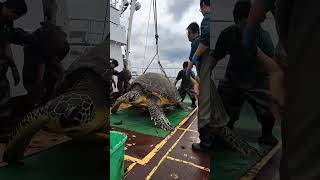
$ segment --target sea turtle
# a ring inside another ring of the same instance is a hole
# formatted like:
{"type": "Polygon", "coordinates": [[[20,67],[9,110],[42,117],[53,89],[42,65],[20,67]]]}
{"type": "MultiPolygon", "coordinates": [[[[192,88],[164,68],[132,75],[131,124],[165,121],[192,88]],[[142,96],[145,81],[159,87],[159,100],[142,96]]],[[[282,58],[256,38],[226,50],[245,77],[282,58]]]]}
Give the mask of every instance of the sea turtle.
{"type": "Polygon", "coordinates": [[[98,140],[101,142],[109,143],[109,139],[107,133],[98,132],[108,126],[108,116],[109,112],[106,107],[108,98],[107,94],[109,81],[107,68],[109,55],[109,41],[105,40],[85,53],[68,68],[62,80],[57,84],[53,98],[44,105],[35,109],[26,115],[15,130],[11,133],[9,142],[3,156],[3,160],[8,163],[15,162],[23,159],[26,146],[29,144],[33,136],[41,129],[55,133],[62,134],[77,140],[98,140]]]}
{"type": "MultiPolygon", "coordinates": [[[[181,98],[174,84],[169,81],[166,77],[158,73],[147,73],[140,76],[132,82],[131,86],[128,92],[122,96],[118,98],[115,104],[110,111],[115,114],[117,110],[122,103],[128,103],[138,107],[147,107],[149,110],[152,119],[156,125],[163,129],[168,130],[173,130],[173,128],[169,121],[163,112],[161,107],[173,105],[177,105],[181,107],[187,111],[191,111],[181,102],[181,98]]],[[[259,153],[254,147],[250,146],[247,142],[243,140],[230,129],[226,126],[219,128],[214,128],[210,129],[210,130],[214,136],[222,140],[243,154],[257,158],[261,157],[259,153]]]]}
{"type": "Polygon", "coordinates": [[[140,76],[132,82],[130,87],[127,93],[119,97],[116,101],[114,105],[111,110],[112,113],[116,113],[119,107],[123,103],[128,103],[134,106],[143,107],[147,107],[149,111],[151,118],[154,122],[156,126],[169,131],[173,131],[173,127],[164,113],[162,107],[168,106],[172,106],[176,105],[182,108],[186,111],[190,111],[191,109],[187,107],[182,103],[181,98],[176,88],[172,82],[163,75],[158,73],[153,73],[149,72],[151,73],[146,73],[140,76]]]}

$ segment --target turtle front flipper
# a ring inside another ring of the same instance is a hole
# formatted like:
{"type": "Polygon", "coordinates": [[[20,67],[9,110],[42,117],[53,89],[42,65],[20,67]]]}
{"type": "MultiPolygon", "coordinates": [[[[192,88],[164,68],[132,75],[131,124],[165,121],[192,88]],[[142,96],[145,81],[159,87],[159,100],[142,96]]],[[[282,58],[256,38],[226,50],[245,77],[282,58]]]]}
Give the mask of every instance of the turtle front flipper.
{"type": "Polygon", "coordinates": [[[125,102],[132,103],[139,103],[141,95],[140,91],[136,90],[128,92],[127,93],[119,97],[116,101],[114,105],[111,110],[111,112],[115,114],[119,108],[122,103],[127,103],[125,102]]]}
{"type": "Polygon", "coordinates": [[[112,113],[115,114],[119,108],[121,104],[127,101],[129,99],[127,97],[123,95],[124,96],[120,96],[116,101],[111,110],[112,113]]]}
{"type": "Polygon", "coordinates": [[[27,114],[17,127],[10,135],[9,143],[8,144],[3,155],[3,161],[9,163],[13,163],[22,160],[24,157],[24,152],[27,146],[30,142],[32,138],[42,127],[48,123],[49,119],[47,109],[45,105],[34,110],[27,114]]]}
{"type": "Polygon", "coordinates": [[[192,110],[192,108],[188,107],[182,102],[179,101],[178,104],[178,106],[182,108],[185,112],[191,112],[192,110]]]}
{"type": "Polygon", "coordinates": [[[174,129],[173,127],[163,112],[162,109],[159,104],[160,100],[156,97],[152,97],[148,99],[148,107],[151,118],[151,120],[153,120],[156,126],[158,126],[163,129],[168,131],[172,131],[174,129]]]}

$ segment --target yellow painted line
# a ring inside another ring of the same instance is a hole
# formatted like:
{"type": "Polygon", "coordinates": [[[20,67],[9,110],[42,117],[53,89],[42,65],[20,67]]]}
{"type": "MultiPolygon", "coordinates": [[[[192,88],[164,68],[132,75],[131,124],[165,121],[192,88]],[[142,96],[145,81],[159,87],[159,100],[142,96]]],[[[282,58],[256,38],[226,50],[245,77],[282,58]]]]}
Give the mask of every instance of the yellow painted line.
{"type": "MultiPolygon", "coordinates": [[[[171,147],[167,152],[161,159],[158,163],[152,170],[148,175],[146,178],[146,180],[149,180],[156,171],[160,166],[164,160],[165,160],[168,155],[176,146],[182,138],[187,131],[186,129],[180,136],[178,139],[171,147]]],[[[188,129],[190,128],[194,121],[186,128],[188,129]]]]}
{"type": "Polygon", "coordinates": [[[180,130],[192,132],[197,132],[198,134],[198,131],[189,129],[179,128],[178,129],[180,130]]]}
{"type": "Polygon", "coordinates": [[[133,157],[129,156],[130,155],[125,155],[124,160],[132,162],[137,163],[141,165],[145,165],[144,164],[143,160],[133,157]]]}
{"type": "Polygon", "coordinates": [[[255,178],[258,173],[270,160],[277,152],[280,148],[281,146],[281,142],[279,142],[265,157],[261,159],[261,161],[257,163],[254,167],[251,168],[247,174],[240,178],[242,179],[239,180],[251,180],[255,178]]]}
{"type": "Polygon", "coordinates": [[[210,169],[202,166],[197,165],[191,162],[186,161],[178,159],[168,156],[166,158],[170,160],[186,164],[196,168],[199,169],[209,172],[210,172],[210,169]]]}
{"type": "Polygon", "coordinates": [[[126,175],[127,174],[128,174],[134,167],[137,163],[132,163],[127,169],[126,175]]]}
{"type": "Polygon", "coordinates": [[[130,157],[128,155],[127,160],[129,161],[136,162],[141,165],[145,166],[159,151],[168,141],[177,131],[183,124],[187,122],[190,117],[197,111],[197,108],[195,108],[192,112],[179,123],[178,126],[175,127],[174,131],[173,131],[164,139],[159,143],[157,144],[153,150],[149,152],[149,154],[145,156],[142,160],[136,158],[130,157]]]}

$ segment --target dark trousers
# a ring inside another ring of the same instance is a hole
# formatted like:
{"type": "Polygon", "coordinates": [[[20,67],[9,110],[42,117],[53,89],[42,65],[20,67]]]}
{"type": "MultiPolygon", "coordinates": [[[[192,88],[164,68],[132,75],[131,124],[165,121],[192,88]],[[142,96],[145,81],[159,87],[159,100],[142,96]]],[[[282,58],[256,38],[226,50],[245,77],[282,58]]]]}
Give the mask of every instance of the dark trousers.
{"type": "Polygon", "coordinates": [[[194,89],[192,87],[188,87],[180,86],[178,89],[178,91],[182,99],[183,100],[184,100],[186,95],[188,94],[190,98],[191,99],[193,104],[194,104],[196,100],[195,93],[194,89]]]}
{"type": "Polygon", "coordinates": [[[234,124],[239,118],[240,113],[245,100],[251,105],[256,113],[257,119],[262,125],[262,136],[268,136],[272,135],[272,130],[274,126],[275,120],[270,107],[271,101],[271,97],[269,89],[269,80],[268,76],[264,75],[259,75],[257,74],[253,77],[251,77],[252,81],[243,82],[235,80],[231,80],[227,73],[224,80],[220,81],[218,88],[218,91],[222,99],[225,108],[230,118],[229,126],[232,128],[234,124]]]}
{"type": "Polygon", "coordinates": [[[2,142],[6,142],[7,140],[7,136],[9,129],[8,125],[11,113],[10,100],[10,85],[5,73],[6,71],[7,73],[8,66],[4,64],[0,65],[0,143],[2,142]]]}

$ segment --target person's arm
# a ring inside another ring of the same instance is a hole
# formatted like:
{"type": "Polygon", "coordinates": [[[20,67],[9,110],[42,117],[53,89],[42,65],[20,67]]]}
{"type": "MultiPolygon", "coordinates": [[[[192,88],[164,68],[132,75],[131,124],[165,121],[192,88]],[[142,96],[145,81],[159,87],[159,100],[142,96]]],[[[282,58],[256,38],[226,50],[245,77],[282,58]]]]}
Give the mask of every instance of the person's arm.
{"type": "Polygon", "coordinates": [[[182,75],[182,71],[179,71],[179,72],[174,82],[175,87],[177,83],[180,79],[181,81],[182,75]]]}
{"type": "Polygon", "coordinates": [[[198,80],[194,77],[195,78],[191,77],[190,78],[193,84],[193,88],[197,96],[199,96],[199,81],[196,81],[198,80]]]}
{"type": "Polygon", "coordinates": [[[269,11],[273,8],[275,1],[276,0],[255,0],[252,4],[249,15],[247,21],[244,33],[243,34],[243,42],[242,42],[244,46],[252,51],[252,53],[256,54],[257,53],[256,44],[256,31],[257,29],[265,18],[268,11],[269,11]]]}
{"type": "Polygon", "coordinates": [[[228,40],[231,36],[229,29],[224,29],[220,34],[217,40],[214,51],[211,54],[211,55],[214,59],[215,63],[213,68],[214,68],[218,61],[219,61],[224,58],[228,53],[229,46],[227,45],[229,44],[228,40]]]}
{"type": "Polygon", "coordinates": [[[13,56],[13,55],[10,43],[6,43],[5,48],[5,53],[8,58],[9,61],[9,65],[11,69],[12,75],[14,79],[15,85],[17,86],[19,84],[20,80],[20,75],[15,63],[13,56]]]}
{"type": "Polygon", "coordinates": [[[113,75],[118,76],[119,76],[120,72],[119,72],[116,70],[114,70],[113,73],[113,75]]]}
{"type": "Polygon", "coordinates": [[[201,34],[199,38],[199,42],[200,41],[196,51],[195,52],[192,59],[193,64],[197,64],[196,63],[200,58],[208,49],[210,46],[210,17],[207,15],[206,15],[203,20],[201,24],[201,34]]]}

